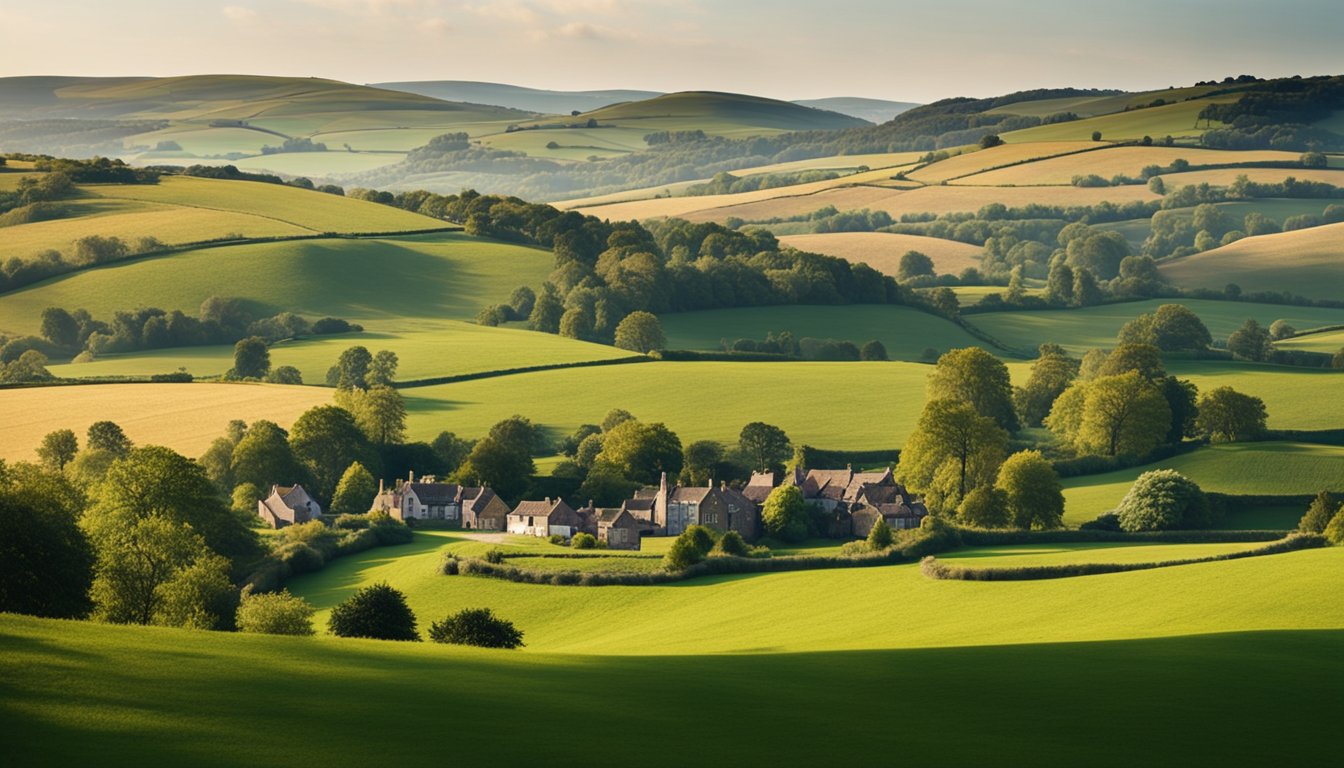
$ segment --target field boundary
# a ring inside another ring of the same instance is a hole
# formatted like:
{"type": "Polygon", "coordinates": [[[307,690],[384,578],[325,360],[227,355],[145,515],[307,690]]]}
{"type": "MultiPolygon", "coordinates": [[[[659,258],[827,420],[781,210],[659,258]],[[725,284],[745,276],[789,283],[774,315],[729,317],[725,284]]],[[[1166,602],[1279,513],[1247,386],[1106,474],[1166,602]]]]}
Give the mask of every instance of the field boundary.
{"type": "Polygon", "coordinates": [[[978,568],[940,563],[933,554],[923,558],[920,565],[921,573],[929,578],[937,580],[988,581],[1020,581],[1054,579],[1154,569],[1249,558],[1329,546],[1329,541],[1319,534],[1292,534],[1267,545],[1247,550],[1203,557],[1141,563],[1086,563],[1057,565],[978,568]]]}
{"type": "Polygon", "coordinates": [[[391,386],[397,389],[405,389],[432,386],[543,371],[567,369],[657,362],[656,358],[645,355],[639,355],[619,358],[547,364],[508,369],[501,369],[449,376],[401,381],[394,381],[391,386]]]}

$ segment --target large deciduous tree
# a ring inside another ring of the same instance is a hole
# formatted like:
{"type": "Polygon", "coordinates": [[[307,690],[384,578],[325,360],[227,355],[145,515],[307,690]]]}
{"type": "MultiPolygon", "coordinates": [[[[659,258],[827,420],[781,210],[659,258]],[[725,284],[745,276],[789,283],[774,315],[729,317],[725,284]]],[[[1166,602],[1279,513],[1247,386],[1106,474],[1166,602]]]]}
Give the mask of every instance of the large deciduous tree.
{"type": "Polygon", "coordinates": [[[791,441],[783,430],[776,426],[760,422],[753,422],[744,426],[739,436],[739,448],[743,454],[751,460],[753,470],[763,472],[788,460],[792,453],[791,441]]]}
{"type": "Polygon", "coordinates": [[[1260,398],[1238,392],[1225,386],[1214,389],[1199,397],[1196,429],[1214,442],[1234,442],[1253,439],[1265,432],[1267,416],[1264,402],[1260,398]]]}
{"type": "Polygon", "coordinates": [[[602,450],[596,460],[598,464],[605,464],[615,467],[627,478],[644,483],[657,483],[663,471],[674,477],[681,471],[683,459],[680,438],[662,423],[645,423],[637,421],[625,421],[603,435],[602,450]]]}
{"type": "Polygon", "coordinates": [[[1054,344],[1042,344],[1039,349],[1039,356],[1033,364],[1027,383],[1023,387],[1014,389],[1014,403],[1021,422],[1028,427],[1039,426],[1048,414],[1056,399],[1064,392],[1077,376],[1079,368],[1079,361],[1068,356],[1062,348],[1054,344]]]}
{"type": "Polygon", "coordinates": [[[62,429],[51,432],[44,436],[37,449],[37,454],[42,463],[49,468],[59,471],[64,469],[66,465],[73,461],[78,451],[78,438],[71,429],[62,429]]]}
{"type": "Polygon", "coordinates": [[[762,525],[767,535],[788,542],[796,542],[806,538],[808,531],[808,506],[799,488],[793,485],[784,485],[773,489],[766,499],[762,507],[762,525]]]}
{"type": "Polygon", "coordinates": [[[924,492],[931,509],[941,513],[952,513],[969,491],[980,486],[992,484],[1004,457],[1009,436],[993,419],[979,414],[968,403],[945,398],[931,400],[926,404],[915,431],[902,450],[898,471],[901,479],[916,490],[924,492]]]}
{"type": "Polygon", "coordinates": [[[1058,476],[1050,462],[1039,451],[1029,450],[1016,453],[1008,457],[1000,468],[995,486],[1004,492],[1007,507],[1011,520],[1016,527],[1027,529],[1050,529],[1062,526],[1065,502],[1058,476]]]}
{"type": "Polygon", "coordinates": [[[270,355],[265,339],[257,336],[253,336],[238,341],[234,348],[234,364],[227,374],[227,378],[240,379],[264,379],[270,371],[270,355]]]}
{"type": "Polygon", "coordinates": [[[364,431],[356,423],[355,417],[348,411],[338,406],[326,405],[315,407],[303,413],[295,422],[289,434],[289,443],[295,458],[304,465],[311,477],[313,494],[323,500],[331,499],[342,474],[354,463],[377,469],[379,465],[377,454],[364,431]]]}
{"type": "Polygon", "coordinates": [[[931,400],[952,399],[967,403],[979,414],[993,419],[1003,429],[1014,432],[1020,427],[1013,405],[1011,381],[1005,364],[978,346],[949,351],[940,357],[928,381],[928,395],[931,400]]]}
{"type": "Polygon", "coordinates": [[[620,348],[642,353],[646,353],[665,347],[666,339],[657,316],[647,311],[635,311],[627,315],[615,328],[615,345],[620,348]]]}
{"type": "Polygon", "coordinates": [[[246,433],[234,448],[230,468],[230,473],[235,484],[250,483],[261,489],[269,489],[273,484],[290,485],[310,482],[306,468],[295,457],[285,431],[272,421],[258,420],[249,426],[246,433]]]}
{"type": "MultiPolygon", "coordinates": [[[[1080,419],[1076,433],[1071,436],[1066,432],[1060,436],[1070,441],[1081,452],[1109,455],[1144,455],[1162,443],[1170,427],[1171,411],[1159,388],[1136,371],[1125,374],[1100,378],[1086,384],[1080,419]]],[[[1055,430],[1057,424],[1051,423],[1051,430],[1055,430]]]]}

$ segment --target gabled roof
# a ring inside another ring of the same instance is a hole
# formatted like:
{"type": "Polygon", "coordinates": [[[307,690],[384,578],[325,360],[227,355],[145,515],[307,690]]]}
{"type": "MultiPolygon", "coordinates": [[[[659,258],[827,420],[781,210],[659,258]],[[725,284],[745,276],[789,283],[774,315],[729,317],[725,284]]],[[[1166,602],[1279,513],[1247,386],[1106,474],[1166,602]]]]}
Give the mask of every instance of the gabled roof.
{"type": "Polygon", "coordinates": [[[895,486],[895,481],[889,468],[878,472],[863,472],[853,473],[845,489],[845,498],[853,499],[857,497],[859,491],[866,485],[877,486],[895,486]]]}
{"type": "Polygon", "coordinates": [[[669,503],[677,502],[686,503],[701,503],[714,489],[711,487],[676,487],[669,492],[668,497],[669,503]]]}
{"type": "Polygon", "coordinates": [[[742,495],[757,504],[763,503],[775,487],[775,474],[768,472],[753,472],[749,481],[742,491],[742,495]]]}
{"type": "Polygon", "coordinates": [[[422,503],[428,505],[445,505],[457,502],[460,488],[457,484],[445,483],[430,483],[408,482],[403,487],[403,493],[413,492],[422,503]]]}
{"type": "Polygon", "coordinates": [[[528,516],[549,518],[556,514],[577,514],[562,499],[541,501],[521,501],[511,514],[517,516],[528,516]]]}
{"type": "Polygon", "coordinates": [[[458,495],[464,511],[480,512],[484,510],[496,496],[495,492],[489,487],[463,487],[458,495]]]}

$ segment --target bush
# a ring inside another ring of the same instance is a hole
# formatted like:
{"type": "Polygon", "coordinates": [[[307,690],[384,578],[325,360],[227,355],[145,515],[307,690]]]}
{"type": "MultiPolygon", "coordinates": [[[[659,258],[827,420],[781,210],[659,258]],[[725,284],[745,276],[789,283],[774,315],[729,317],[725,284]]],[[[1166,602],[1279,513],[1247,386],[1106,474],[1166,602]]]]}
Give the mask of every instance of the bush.
{"type": "Polygon", "coordinates": [[[404,594],[384,583],[379,583],[363,588],[333,609],[328,624],[330,632],[336,636],[389,640],[416,641],[420,639],[416,629],[416,619],[406,602],[404,594]]]}
{"type": "Polygon", "coordinates": [[[466,609],[431,625],[429,632],[430,639],[435,642],[490,648],[514,649],[522,646],[523,633],[509,621],[495,617],[489,609],[466,609]]]}
{"type": "Polygon", "coordinates": [[[337,529],[348,530],[361,530],[369,528],[370,524],[367,514],[340,514],[334,522],[333,527],[337,529]]]}
{"type": "Polygon", "coordinates": [[[689,527],[678,536],[662,562],[666,570],[681,571],[704,560],[706,556],[716,545],[712,532],[704,526],[694,525],[689,527]]]}
{"type": "Polygon", "coordinates": [[[574,535],[571,540],[571,546],[575,549],[595,549],[597,546],[597,538],[591,534],[585,532],[581,532],[574,535]]]}
{"type": "Polygon", "coordinates": [[[730,530],[725,532],[711,550],[711,554],[721,556],[731,556],[746,557],[751,555],[751,550],[738,531],[730,530]]]}
{"type": "Polygon", "coordinates": [[[1116,512],[1121,528],[1128,532],[1201,528],[1210,524],[1208,499],[1198,485],[1174,470],[1165,469],[1145,472],[1138,478],[1117,507],[1116,512]]]}
{"type": "Polygon", "coordinates": [[[879,518],[871,529],[866,541],[867,545],[873,550],[882,550],[892,545],[894,539],[892,530],[883,518],[879,518]]]}
{"type": "Polygon", "coordinates": [[[502,564],[505,558],[503,550],[497,549],[491,549],[485,554],[485,559],[488,563],[495,564],[502,564]]]}
{"type": "Polygon", "coordinates": [[[1325,538],[1331,543],[1335,545],[1344,545],[1344,507],[1341,507],[1340,511],[1336,513],[1324,531],[1325,538]]]}
{"type": "Polygon", "coordinates": [[[1341,507],[1329,492],[1321,491],[1313,500],[1299,522],[1297,530],[1304,533],[1323,533],[1341,507]]]}
{"type": "Polygon", "coordinates": [[[558,534],[554,534],[547,537],[550,544],[563,546],[566,542],[565,536],[558,534]]]}
{"type": "Polygon", "coordinates": [[[245,591],[236,613],[236,625],[239,632],[283,635],[313,635],[314,631],[311,620],[314,613],[314,607],[302,598],[292,596],[286,589],[278,593],[254,594],[245,591]]]}

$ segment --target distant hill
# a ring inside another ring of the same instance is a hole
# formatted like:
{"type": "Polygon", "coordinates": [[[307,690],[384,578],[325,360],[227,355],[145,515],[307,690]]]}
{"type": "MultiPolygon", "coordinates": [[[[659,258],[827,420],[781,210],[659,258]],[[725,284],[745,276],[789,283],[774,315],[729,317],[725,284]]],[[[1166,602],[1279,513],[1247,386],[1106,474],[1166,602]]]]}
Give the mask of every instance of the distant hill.
{"type": "Polygon", "coordinates": [[[628,122],[634,120],[686,120],[688,129],[693,121],[717,122],[787,131],[838,130],[869,125],[867,121],[837,112],[813,108],[789,102],[748,95],[706,91],[690,91],[668,94],[645,100],[612,105],[584,114],[600,122],[628,122]]]}
{"type": "Polygon", "coordinates": [[[888,122],[897,115],[921,105],[916,103],[857,97],[831,97],[827,98],[794,101],[793,103],[808,107],[836,112],[877,124],[888,122]]]}
{"type": "Polygon", "coordinates": [[[586,112],[616,103],[649,99],[662,95],[661,92],[637,90],[584,90],[570,91],[538,89],[505,84],[469,81],[408,81],[371,84],[376,87],[447,100],[499,106],[544,114],[567,114],[575,111],[586,112]]]}

